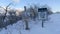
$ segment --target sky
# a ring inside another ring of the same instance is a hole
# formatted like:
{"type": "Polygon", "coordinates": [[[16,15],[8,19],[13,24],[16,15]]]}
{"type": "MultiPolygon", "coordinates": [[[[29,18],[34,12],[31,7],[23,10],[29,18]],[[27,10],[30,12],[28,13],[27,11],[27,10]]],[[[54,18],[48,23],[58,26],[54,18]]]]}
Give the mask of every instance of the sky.
{"type": "Polygon", "coordinates": [[[22,7],[32,5],[35,4],[40,5],[44,5],[47,4],[50,8],[51,6],[51,8],[53,12],[57,12],[58,11],[59,13],[60,9],[60,3],[59,5],[60,1],[60,0],[0,0],[0,6],[4,7],[8,5],[10,3],[11,3],[13,4],[9,7],[18,8],[24,8],[22,7]]]}

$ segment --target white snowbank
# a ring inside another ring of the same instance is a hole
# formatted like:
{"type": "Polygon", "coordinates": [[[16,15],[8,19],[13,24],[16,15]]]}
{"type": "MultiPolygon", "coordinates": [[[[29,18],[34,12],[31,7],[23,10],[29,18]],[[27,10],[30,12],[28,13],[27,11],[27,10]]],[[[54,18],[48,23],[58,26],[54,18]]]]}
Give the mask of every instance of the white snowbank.
{"type": "Polygon", "coordinates": [[[50,19],[44,23],[44,27],[42,29],[41,25],[41,21],[39,20],[35,20],[37,21],[30,20],[29,23],[30,30],[25,30],[25,27],[23,26],[25,26],[23,21],[19,21],[16,23],[12,25],[9,25],[7,28],[7,30],[3,29],[4,30],[0,31],[0,34],[60,34],[60,14],[52,14],[51,16],[50,14],[50,19]]]}

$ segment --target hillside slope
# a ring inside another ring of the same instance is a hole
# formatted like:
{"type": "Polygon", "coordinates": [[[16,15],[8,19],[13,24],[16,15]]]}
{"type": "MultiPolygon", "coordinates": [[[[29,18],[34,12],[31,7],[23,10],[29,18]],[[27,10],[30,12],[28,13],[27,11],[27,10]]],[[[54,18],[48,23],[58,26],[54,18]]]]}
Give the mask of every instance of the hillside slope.
{"type": "Polygon", "coordinates": [[[4,30],[0,31],[0,34],[60,34],[60,14],[53,14],[48,17],[51,18],[47,21],[45,21],[43,29],[41,26],[41,21],[39,20],[34,21],[32,20],[29,21],[29,26],[30,30],[25,30],[25,26],[23,21],[19,21],[16,23],[12,25],[7,26],[7,30],[3,29],[4,30]]]}

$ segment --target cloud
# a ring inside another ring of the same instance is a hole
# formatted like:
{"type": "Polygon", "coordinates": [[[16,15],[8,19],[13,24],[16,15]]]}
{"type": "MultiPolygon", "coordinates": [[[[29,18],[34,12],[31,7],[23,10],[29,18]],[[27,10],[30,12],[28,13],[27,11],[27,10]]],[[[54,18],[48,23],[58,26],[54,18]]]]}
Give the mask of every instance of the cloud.
{"type": "Polygon", "coordinates": [[[12,0],[13,2],[18,3],[21,1],[19,0],[12,0]]]}

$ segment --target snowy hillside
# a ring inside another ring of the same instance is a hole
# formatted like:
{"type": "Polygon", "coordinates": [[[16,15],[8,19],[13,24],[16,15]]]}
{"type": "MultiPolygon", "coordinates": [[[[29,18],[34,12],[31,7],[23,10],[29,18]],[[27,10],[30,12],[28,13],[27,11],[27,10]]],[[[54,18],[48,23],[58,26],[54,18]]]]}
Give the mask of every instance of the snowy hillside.
{"type": "Polygon", "coordinates": [[[60,14],[53,14],[48,17],[51,18],[47,21],[45,21],[43,29],[41,26],[41,20],[36,19],[36,21],[34,21],[30,20],[29,22],[29,26],[30,30],[25,30],[25,26],[23,21],[19,21],[16,23],[12,25],[7,26],[7,30],[3,29],[4,30],[0,31],[0,34],[60,34],[60,14]]]}

